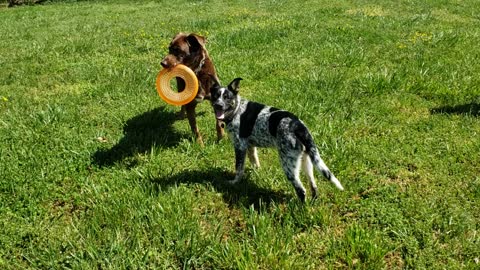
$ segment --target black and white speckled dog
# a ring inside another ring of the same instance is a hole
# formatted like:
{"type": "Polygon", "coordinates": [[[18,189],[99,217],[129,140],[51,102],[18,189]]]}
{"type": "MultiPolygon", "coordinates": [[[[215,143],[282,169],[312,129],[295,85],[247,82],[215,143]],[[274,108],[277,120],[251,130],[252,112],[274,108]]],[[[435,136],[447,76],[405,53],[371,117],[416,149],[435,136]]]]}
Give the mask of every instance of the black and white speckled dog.
{"type": "Polygon", "coordinates": [[[300,200],[305,201],[306,191],[299,178],[300,170],[300,163],[302,159],[305,172],[309,180],[313,198],[317,197],[317,188],[313,173],[313,165],[339,189],[343,190],[342,185],[330,171],[321,158],[311,135],[305,125],[295,115],[290,112],[243,99],[238,95],[240,78],[236,78],[226,87],[221,87],[216,79],[211,89],[211,102],[217,119],[225,122],[227,131],[234,145],[236,162],[236,176],[230,183],[234,184],[241,180],[245,166],[245,160],[247,153],[251,162],[255,167],[260,167],[256,147],[274,147],[278,149],[282,166],[288,179],[293,185],[300,200]]]}

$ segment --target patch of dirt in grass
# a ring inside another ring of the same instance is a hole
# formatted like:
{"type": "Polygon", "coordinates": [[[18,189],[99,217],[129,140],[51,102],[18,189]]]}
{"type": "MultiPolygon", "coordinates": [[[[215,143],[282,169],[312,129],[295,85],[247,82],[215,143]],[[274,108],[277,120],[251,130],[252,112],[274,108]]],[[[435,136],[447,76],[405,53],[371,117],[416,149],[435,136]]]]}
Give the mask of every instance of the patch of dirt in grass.
{"type": "Polygon", "coordinates": [[[384,260],[386,265],[386,269],[403,269],[405,264],[400,252],[396,251],[392,251],[394,252],[390,252],[385,255],[384,260]]]}
{"type": "Polygon", "coordinates": [[[382,17],[386,16],[390,13],[383,8],[384,7],[378,6],[368,6],[364,7],[351,9],[346,10],[346,14],[351,15],[362,15],[370,17],[382,17]]]}

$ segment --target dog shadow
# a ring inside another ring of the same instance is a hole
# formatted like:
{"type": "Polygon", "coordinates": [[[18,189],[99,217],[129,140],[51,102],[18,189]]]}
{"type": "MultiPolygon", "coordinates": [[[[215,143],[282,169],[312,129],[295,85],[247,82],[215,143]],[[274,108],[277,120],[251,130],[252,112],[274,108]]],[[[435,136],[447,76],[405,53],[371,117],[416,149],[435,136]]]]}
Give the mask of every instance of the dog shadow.
{"type": "Polygon", "coordinates": [[[146,184],[151,193],[155,195],[169,188],[174,187],[181,183],[188,184],[199,184],[206,185],[211,184],[215,190],[222,194],[223,200],[231,207],[240,205],[247,208],[253,205],[255,209],[259,209],[272,203],[283,203],[292,199],[292,196],[283,192],[270,190],[259,186],[249,179],[248,174],[244,176],[240,183],[232,185],[226,181],[234,178],[234,173],[225,170],[220,168],[211,168],[206,170],[189,170],[176,174],[152,179],[146,184]]]}
{"type": "Polygon", "coordinates": [[[476,117],[480,116],[480,104],[476,103],[467,103],[469,104],[464,104],[452,106],[444,106],[431,109],[431,114],[450,114],[471,115],[475,117],[476,117]]]}
{"type": "MultiPolygon", "coordinates": [[[[182,139],[190,137],[186,134],[181,133],[174,129],[172,125],[177,118],[176,113],[166,110],[165,107],[160,107],[136,116],[126,121],[123,128],[124,137],[115,145],[109,149],[100,149],[94,153],[92,157],[93,163],[101,167],[106,166],[111,166],[118,162],[122,161],[131,157],[138,153],[143,153],[151,151],[153,147],[169,148],[177,146],[182,139]]],[[[129,166],[135,166],[136,161],[129,161],[129,166]]]]}

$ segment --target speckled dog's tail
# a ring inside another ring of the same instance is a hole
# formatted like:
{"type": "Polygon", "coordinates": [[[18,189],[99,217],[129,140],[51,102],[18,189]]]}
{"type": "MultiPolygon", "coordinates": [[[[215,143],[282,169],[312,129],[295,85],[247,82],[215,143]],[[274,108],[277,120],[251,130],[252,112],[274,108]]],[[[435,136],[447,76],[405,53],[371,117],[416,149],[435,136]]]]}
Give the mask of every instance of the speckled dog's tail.
{"type": "Polygon", "coordinates": [[[305,125],[299,120],[294,128],[294,132],[296,136],[305,147],[305,151],[310,158],[313,164],[317,169],[318,171],[322,173],[324,177],[331,181],[339,190],[344,190],[343,186],[337,178],[333,174],[329,169],[321,158],[312,136],[311,135],[305,125]]]}

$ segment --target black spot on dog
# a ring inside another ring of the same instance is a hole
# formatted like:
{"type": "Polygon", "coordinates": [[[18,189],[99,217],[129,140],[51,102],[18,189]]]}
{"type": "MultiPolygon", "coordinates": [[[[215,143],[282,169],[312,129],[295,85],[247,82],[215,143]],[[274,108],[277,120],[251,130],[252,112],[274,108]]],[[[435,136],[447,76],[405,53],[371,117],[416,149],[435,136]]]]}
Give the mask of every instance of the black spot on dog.
{"type": "Polygon", "coordinates": [[[272,106],[269,110],[270,113],[280,110],[277,108],[273,107],[272,106]]]}
{"type": "Polygon", "coordinates": [[[313,138],[304,124],[298,120],[294,122],[293,121],[292,125],[294,132],[295,135],[305,147],[305,151],[310,154],[313,149],[316,149],[316,146],[314,142],[313,138]]]}
{"type": "Polygon", "coordinates": [[[253,102],[248,102],[247,107],[243,114],[240,117],[240,129],[239,133],[240,138],[246,138],[250,136],[259,113],[266,106],[264,105],[259,103],[253,102]]]}
{"type": "Polygon", "coordinates": [[[276,137],[277,133],[278,126],[281,120],[285,118],[288,118],[297,119],[297,117],[291,113],[287,111],[283,111],[275,110],[270,116],[268,120],[269,124],[269,131],[272,136],[276,137]]]}

